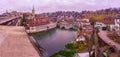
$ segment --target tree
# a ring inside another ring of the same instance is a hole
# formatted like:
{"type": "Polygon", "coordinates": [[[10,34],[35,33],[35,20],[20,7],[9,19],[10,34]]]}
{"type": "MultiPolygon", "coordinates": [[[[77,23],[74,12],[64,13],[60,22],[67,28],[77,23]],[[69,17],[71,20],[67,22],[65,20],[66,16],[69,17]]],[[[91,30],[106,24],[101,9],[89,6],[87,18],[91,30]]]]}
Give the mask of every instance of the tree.
{"type": "Polygon", "coordinates": [[[57,53],[54,54],[49,57],[57,57],[61,56],[57,53]]]}
{"type": "Polygon", "coordinates": [[[62,50],[58,52],[60,55],[67,57],[73,57],[74,56],[76,52],[73,50],[62,50]]]}
{"type": "Polygon", "coordinates": [[[66,49],[60,51],[50,56],[51,57],[74,57],[75,53],[76,53],[76,49],[74,43],[69,43],[65,45],[66,49]]]}
{"type": "Polygon", "coordinates": [[[50,56],[51,57],[62,57],[60,56],[67,57],[74,57],[74,56],[76,52],[75,50],[62,50],[50,56]]]}
{"type": "Polygon", "coordinates": [[[69,43],[64,46],[68,49],[74,50],[75,49],[75,45],[73,43],[69,43]]]}
{"type": "Polygon", "coordinates": [[[91,19],[90,17],[90,22],[92,26],[93,30],[92,29],[92,34],[90,40],[91,42],[92,40],[92,44],[90,41],[91,44],[90,45],[90,51],[88,52],[91,52],[93,44],[95,39],[94,40],[95,30],[95,23],[96,21],[93,16],[91,19]]]}
{"type": "Polygon", "coordinates": [[[90,22],[91,24],[93,29],[91,38],[94,38],[95,29],[95,25],[96,19],[95,21],[94,17],[92,17],[90,18],[90,22]]]}
{"type": "Polygon", "coordinates": [[[95,50],[95,57],[98,57],[98,54],[97,56],[98,52],[98,34],[97,36],[98,32],[98,29],[95,30],[94,38],[95,50]]]}

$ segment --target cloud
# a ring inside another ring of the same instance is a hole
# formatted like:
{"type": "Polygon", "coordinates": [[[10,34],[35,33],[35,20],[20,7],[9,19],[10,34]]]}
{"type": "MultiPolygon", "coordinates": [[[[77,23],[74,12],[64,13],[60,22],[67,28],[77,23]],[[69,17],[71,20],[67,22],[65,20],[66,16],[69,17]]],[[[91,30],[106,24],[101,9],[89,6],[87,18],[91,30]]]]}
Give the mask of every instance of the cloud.
{"type": "Polygon", "coordinates": [[[61,11],[62,10],[63,11],[67,11],[67,10],[71,11],[75,11],[90,10],[94,10],[106,8],[115,7],[120,7],[119,2],[120,4],[120,1],[118,0],[113,0],[115,1],[111,0],[0,0],[0,13],[2,13],[6,11],[6,10],[13,11],[11,10],[22,11],[31,11],[33,5],[34,3],[35,7],[36,13],[48,12],[61,11]]]}

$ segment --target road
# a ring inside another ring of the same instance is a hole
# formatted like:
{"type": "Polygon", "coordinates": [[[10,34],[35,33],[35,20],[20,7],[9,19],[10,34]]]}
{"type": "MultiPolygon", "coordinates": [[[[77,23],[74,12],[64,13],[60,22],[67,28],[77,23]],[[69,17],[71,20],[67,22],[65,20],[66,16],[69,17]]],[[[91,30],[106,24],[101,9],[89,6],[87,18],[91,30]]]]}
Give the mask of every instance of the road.
{"type": "Polygon", "coordinates": [[[25,28],[24,27],[12,26],[0,26],[0,57],[40,57],[39,53],[37,51],[34,46],[31,42],[26,32],[25,33],[25,28]]]}
{"type": "Polygon", "coordinates": [[[98,34],[101,39],[106,43],[111,46],[112,46],[116,47],[114,48],[120,51],[120,44],[117,43],[107,37],[107,33],[109,32],[101,30],[100,31],[98,34]]]}

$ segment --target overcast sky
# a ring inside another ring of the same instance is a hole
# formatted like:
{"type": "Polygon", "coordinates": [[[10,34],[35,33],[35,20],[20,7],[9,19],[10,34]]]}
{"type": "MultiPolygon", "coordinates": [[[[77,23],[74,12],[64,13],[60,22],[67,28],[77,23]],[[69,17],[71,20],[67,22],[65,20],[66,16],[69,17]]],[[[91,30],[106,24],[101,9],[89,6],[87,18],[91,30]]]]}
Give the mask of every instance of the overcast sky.
{"type": "Polygon", "coordinates": [[[112,7],[112,8],[116,7],[120,7],[120,0],[0,0],[0,13],[6,12],[6,10],[10,11],[14,11],[12,10],[16,11],[20,11],[25,12],[23,11],[28,11],[30,12],[33,6],[33,4],[34,4],[36,12],[37,13],[49,12],[60,11],[75,11],[90,10],[95,10],[108,8],[112,7]]]}

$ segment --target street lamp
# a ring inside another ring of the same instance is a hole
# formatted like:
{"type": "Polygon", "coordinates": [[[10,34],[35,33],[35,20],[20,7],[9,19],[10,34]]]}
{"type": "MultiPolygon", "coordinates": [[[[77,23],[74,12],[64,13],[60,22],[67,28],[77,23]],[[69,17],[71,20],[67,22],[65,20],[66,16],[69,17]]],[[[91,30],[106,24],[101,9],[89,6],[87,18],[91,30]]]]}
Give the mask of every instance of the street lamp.
{"type": "Polygon", "coordinates": [[[118,25],[118,31],[119,29],[118,36],[120,36],[120,18],[116,18],[118,19],[116,20],[118,25]]]}
{"type": "Polygon", "coordinates": [[[88,35],[87,33],[86,37],[88,46],[89,56],[90,57],[91,57],[91,48],[92,50],[91,45],[91,41],[90,43],[91,39],[90,41],[91,37],[91,35],[88,35]]]}

